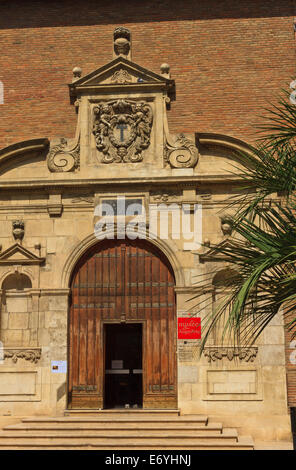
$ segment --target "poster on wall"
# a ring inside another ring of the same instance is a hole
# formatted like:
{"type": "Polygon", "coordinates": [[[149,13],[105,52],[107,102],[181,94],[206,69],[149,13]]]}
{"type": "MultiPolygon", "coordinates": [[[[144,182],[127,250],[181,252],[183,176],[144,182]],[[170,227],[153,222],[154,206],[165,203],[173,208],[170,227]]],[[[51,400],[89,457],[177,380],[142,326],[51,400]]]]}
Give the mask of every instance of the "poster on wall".
{"type": "Polygon", "coordinates": [[[201,321],[200,317],[193,317],[195,318],[189,317],[179,317],[178,320],[178,339],[201,339],[201,321]]]}

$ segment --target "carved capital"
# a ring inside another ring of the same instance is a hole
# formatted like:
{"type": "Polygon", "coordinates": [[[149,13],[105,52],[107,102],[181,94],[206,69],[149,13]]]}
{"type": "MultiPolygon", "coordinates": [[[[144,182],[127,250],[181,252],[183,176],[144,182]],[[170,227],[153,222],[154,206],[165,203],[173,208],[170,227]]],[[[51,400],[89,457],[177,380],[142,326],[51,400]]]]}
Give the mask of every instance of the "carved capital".
{"type": "Polygon", "coordinates": [[[79,143],[73,148],[68,148],[66,139],[62,138],[59,144],[55,145],[51,148],[47,157],[47,163],[48,167],[51,172],[66,172],[73,171],[79,167],[80,159],[80,148],[79,143]]]}
{"type": "Polygon", "coordinates": [[[165,151],[165,160],[169,163],[172,168],[191,168],[195,167],[198,161],[199,154],[194,142],[189,139],[183,134],[181,133],[177,138],[174,145],[167,143],[165,151]]]}

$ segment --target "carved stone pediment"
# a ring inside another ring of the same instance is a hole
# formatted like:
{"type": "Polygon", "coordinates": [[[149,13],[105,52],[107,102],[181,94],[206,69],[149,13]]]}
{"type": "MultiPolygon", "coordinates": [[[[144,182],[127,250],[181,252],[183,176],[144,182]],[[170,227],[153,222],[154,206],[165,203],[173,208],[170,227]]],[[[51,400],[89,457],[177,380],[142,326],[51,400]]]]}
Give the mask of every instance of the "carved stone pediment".
{"type": "Polygon", "coordinates": [[[155,73],[132,62],[121,55],[107,64],[80,78],[69,84],[70,95],[72,102],[83,93],[87,92],[97,94],[103,91],[107,92],[111,94],[118,93],[119,88],[126,92],[132,92],[137,91],[140,93],[146,90],[156,89],[166,91],[169,97],[173,97],[175,85],[173,80],[167,78],[160,74],[155,73]]]}
{"type": "Polygon", "coordinates": [[[9,248],[4,251],[0,254],[0,265],[39,265],[45,262],[45,258],[39,257],[18,243],[16,243],[9,248]]]}
{"type": "Polygon", "coordinates": [[[84,164],[93,168],[95,172],[100,168],[100,175],[110,176],[109,169],[105,164],[121,164],[121,175],[130,176],[132,171],[145,169],[156,176],[161,170],[165,174],[170,174],[176,170],[192,169],[196,166],[199,156],[194,135],[170,135],[166,113],[171,101],[175,100],[175,82],[170,78],[170,65],[163,63],[160,67],[160,73],[153,72],[131,61],[131,33],[126,27],[119,27],[114,30],[113,45],[113,60],[83,77],[80,67],[73,68],[73,79],[69,87],[71,101],[78,110],[78,118],[75,145],[71,149],[61,144],[53,147],[48,157],[48,166],[51,171],[71,171],[78,168],[78,158],[75,152],[79,145],[81,170],[84,164]]]}

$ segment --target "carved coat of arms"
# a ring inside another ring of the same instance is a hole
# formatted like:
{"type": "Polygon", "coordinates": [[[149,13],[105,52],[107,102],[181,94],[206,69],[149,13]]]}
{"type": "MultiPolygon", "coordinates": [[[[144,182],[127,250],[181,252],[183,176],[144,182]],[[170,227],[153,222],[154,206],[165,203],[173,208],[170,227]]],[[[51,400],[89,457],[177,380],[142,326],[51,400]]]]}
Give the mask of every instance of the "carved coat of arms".
{"type": "Polygon", "coordinates": [[[95,137],[96,145],[97,149],[103,154],[101,162],[106,163],[111,163],[115,162],[120,163],[139,162],[143,160],[143,151],[149,147],[150,143],[150,137],[153,120],[153,113],[151,107],[146,103],[122,99],[115,100],[101,103],[94,107],[94,114],[93,133],[95,137]]]}

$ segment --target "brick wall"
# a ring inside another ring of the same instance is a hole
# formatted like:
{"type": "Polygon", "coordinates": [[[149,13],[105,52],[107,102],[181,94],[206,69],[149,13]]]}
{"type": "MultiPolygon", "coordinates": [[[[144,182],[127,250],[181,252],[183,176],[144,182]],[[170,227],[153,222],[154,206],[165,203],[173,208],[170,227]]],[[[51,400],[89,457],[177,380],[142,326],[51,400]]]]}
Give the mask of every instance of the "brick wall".
{"type": "MultiPolygon", "coordinates": [[[[73,66],[81,66],[84,75],[112,59],[112,34],[115,26],[126,25],[132,32],[133,61],[158,73],[161,62],[170,63],[172,76],[176,81],[176,99],[169,114],[170,132],[211,132],[225,134],[251,142],[254,138],[254,127],[259,121],[262,107],[275,100],[281,88],[286,87],[295,76],[295,42],[293,28],[294,0],[133,0],[101,2],[97,0],[29,1],[12,0],[0,3],[0,78],[4,85],[4,104],[0,106],[0,148],[19,141],[39,137],[73,136],[76,123],[74,109],[70,106],[67,83],[71,82],[73,66]]],[[[287,349],[287,368],[289,379],[289,402],[296,406],[296,366],[288,365],[288,357],[292,350],[287,349]]]]}
{"type": "Polygon", "coordinates": [[[80,65],[84,75],[112,59],[112,33],[115,26],[124,25],[131,29],[133,45],[133,60],[157,73],[162,62],[170,63],[172,75],[176,82],[177,101],[173,103],[169,118],[171,132],[213,132],[226,134],[249,141],[252,139],[252,126],[256,125],[261,107],[275,98],[281,87],[288,85],[294,76],[295,52],[293,26],[293,0],[206,0],[141,0],[135,0],[99,2],[95,0],[32,1],[12,0],[0,4],[0,76],[5,88],[5,104],[0,106],[0,148],[15,142],[31,138],[61,136],[73,136],[77,116],[69,103],[67,84],[71,81],[73,66],[80,65]]]}

